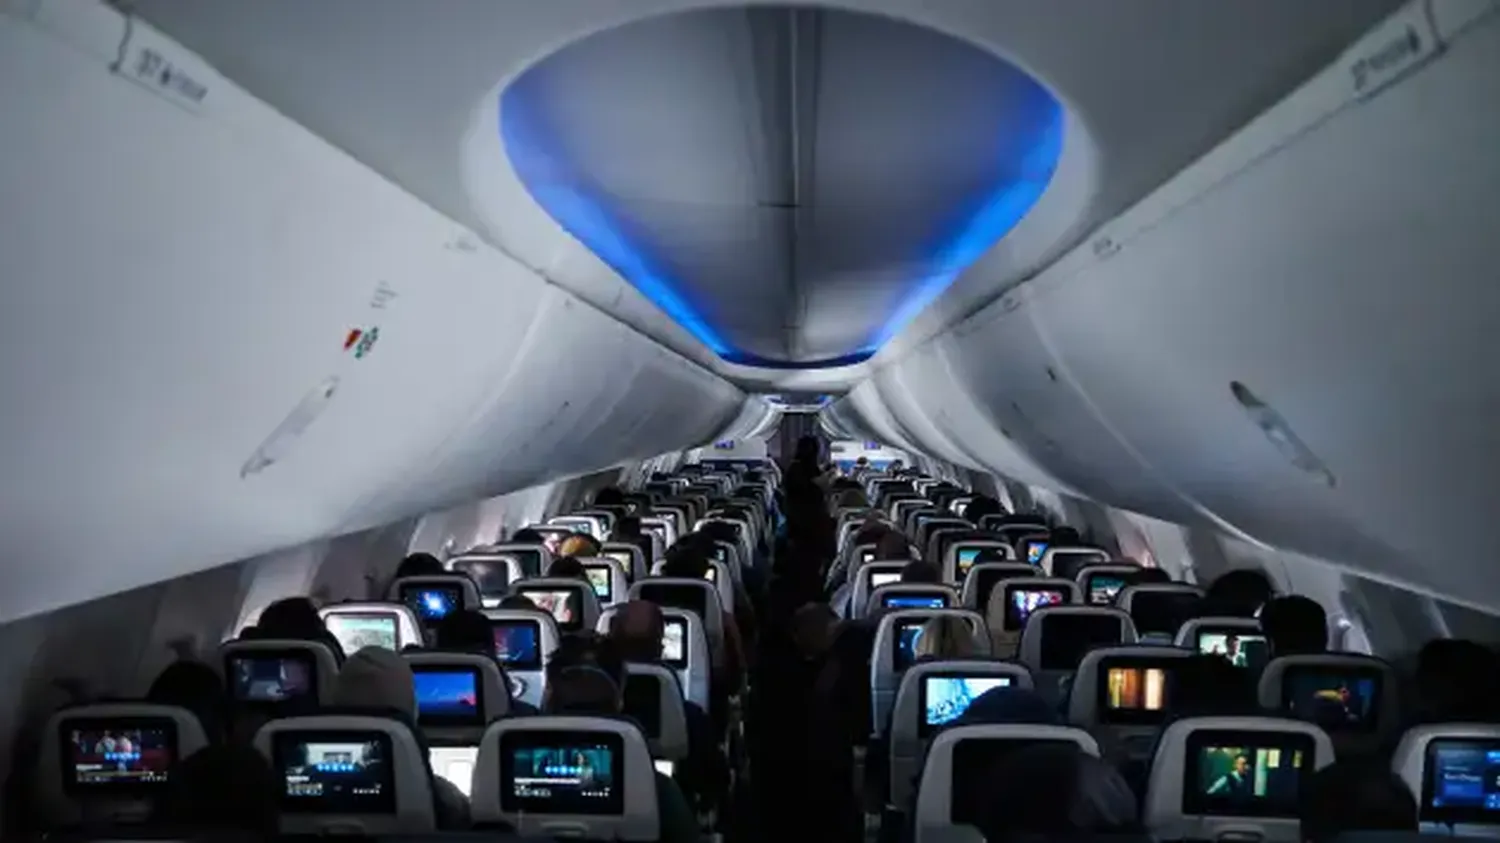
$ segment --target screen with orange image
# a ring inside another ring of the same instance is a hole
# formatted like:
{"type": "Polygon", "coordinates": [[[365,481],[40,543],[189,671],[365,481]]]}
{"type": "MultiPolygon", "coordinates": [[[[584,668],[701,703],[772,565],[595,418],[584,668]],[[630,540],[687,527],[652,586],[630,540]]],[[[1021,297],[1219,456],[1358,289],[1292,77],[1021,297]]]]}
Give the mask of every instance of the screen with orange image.
{"type": "Polygon", "coordinates": [[[1101,663],[1100,678],[1100,718],[1102,722],[1127,724],[1132,723],[1150,724],[1158,722],[1164,717],[1167,707],[1169,676],[1169,668],[1159,660],[1149,662],[1134,660],[1101,663]]]}

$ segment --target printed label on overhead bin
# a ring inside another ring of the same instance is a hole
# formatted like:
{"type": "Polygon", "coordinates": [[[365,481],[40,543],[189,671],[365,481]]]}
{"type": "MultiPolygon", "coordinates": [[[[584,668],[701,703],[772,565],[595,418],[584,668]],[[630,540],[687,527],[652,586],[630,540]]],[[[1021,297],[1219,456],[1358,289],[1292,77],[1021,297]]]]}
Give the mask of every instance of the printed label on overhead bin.
{"type": "Polygon", "coordinates": [[[1354,95],[1359,98],[1368,98],[1393,84],[1437,54],[1440,45],[1425,3],[1412,5],[1389,19],[1346,53],[1344,60],[1354,95]]]}

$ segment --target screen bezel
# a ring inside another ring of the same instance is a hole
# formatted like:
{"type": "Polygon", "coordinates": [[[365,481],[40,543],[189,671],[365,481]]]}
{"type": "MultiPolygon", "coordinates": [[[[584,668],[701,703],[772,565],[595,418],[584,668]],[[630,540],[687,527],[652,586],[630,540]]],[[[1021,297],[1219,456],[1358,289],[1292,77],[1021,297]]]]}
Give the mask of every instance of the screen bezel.
{"type": "MultiPolygon", "coordinates": [[[[1369,733],[1377,730],[1382,713],[1381,698],[1384,691],[1384,672],[1378,668],[1366,665],[1354,665],[1344,666],[1302,664],[1286,666],[1282,674],[1282,687],[1281,702],[1283,711],[1292,715],[1292,700],[1295,689],[1295,678],[1321,674],[1372,680],[1372,695],[1368,714],[1362,721],[1355,724],[1331,726],[1320,723],[1315,723],[1326,731],[1342,733],[1369,733]]],[[[1499,811],[1496,819],[1500,819],[1499,811]]]]}
{"type": "Polygon", "coordinates": [[[395,814],[397,805],[396,786],[396,766],[391,737],[384,732],[363,730],[332,730],[302,731],[274,732],[271,737],[271,753],[274,773],[278,784],[278,803],[283,814],[330,814],[375,815],[395,814]],[[312,743],[365,743],[379,742],[387,773],[382,781],[383,789],[378,799],[367,797],[360,799],[357,804],[347,798],[337,799],[326,796],[317,798],[289,796],[286,791],[286,760],[292,747],[312,743]]]}
{"type": "Polygon", "coordinates": [[[688,639],[689,629],[687,619],[666,617],[663,624],[663,633],[662,664],[670,668],[681,670],[688,668],[690,657],[690,643],[688,639]],[[674,626],[682,630],[681,639],[681,659],[668,659],[665,648],[666,628],[674,626]]]}
{"type": "Polygon", "coordinates": [[[507,671],[534,671],[543,669],[543,652],[545,645],[542,639],[542,625],[540,621],[528,619],[508,618],[492,619],[491,628],[492,653],[497,662],[507,671]],[[496,630],[502,627],[518,627],[524,625],[530,627],[533,633],[536,644],[536,658],[524,662],[502,660],[498,654],[498,647],[493,647],[496,630]]]}
{"type": "MultiPolygon", "coordinates": [[[[329,621],[340,623],[346,620],[368,621],[377,620],[388,620],[392,629],[392,645],[389,649],[399,651],[401,644],[401,638],[400,615],[395,612],[369,611],[361,612],[331,612],[324,619],[325,629],[339,641],[340,647],[344,648],[344,643],[334,631],[328,628],[329,621]]],[[[346,651],[345,656],[354,654],[346,651]]]]}
{"type": "Polygon", "coordinates": [[[957,670],[955,671],[935,671],[923,675],[918,687],[918,701],[917,734],[919,738],[925,739],[955,721],[939,724],[930,723],[927,718],[928,705],[931,689],[931,683],[935,680],[974,679],[989,679],[1002,680],[1004,684],[995,687],[1015,688],[1015,677],[1007,674],[983,674],[957,670]]]}
{"type": "Polygon", "coordinates": [[[1186,738],[1181,810],[1185,816],[1272,818],[1294,820],[1298,818],[1296,801],[1281,810],[1263,799],[1230,808],[1225,800],[1199,794],[1200,768],[1203,750],[1209,747],[1236,747],[1252,750],[1276,748],[1286,752],[1303,752],[1303,763],[1298,769],[1298,788],[1303,787],[1316,768],[1316,744],[1312,736],[1305,733],[1234,730],[1199,730],[1186,738]]]}
{"type": "Polygon", "coordinates": [[[1123,655],[1101,658],[1098,663],[1096,675],[1097,719],[1099,723],[1109,725],[1127,725],[1154,726],[1163,723],[1170,709],[1176,664],[1180,659],[1141,655],[1123,655]],[[1110,669],[1161,669],[1165,672],[1164,702],[1163,709],[1155,711],[1143,708],[1115,708],[1109,705],[1109,673],[1110,669]]]}
{"type": "Polygon", "coordinates": [[[318,661],[312,652],[298,649],[247,649],[225,654],[223,667],[224,671],[226,690],[232,702],[238,705],[267,706],[278,706],[309,698],[316,700],[319,696],[319,679],[317,667],[318,661]],[[244,697],[239,694],[236,681],[235,662],[242,659],[266,659],[283,660],[292,659],[302,662],[306,668],[309,682],[307,691],[301,695],[279,700],[267,700],[244,697]]]}
{"type": "Polygon", "coordinates": [[[1452,747],[1478,748],[1483,752],[1500,751],[1500,737],[1456,737],[1436,737],[1428,741],[1424,749],[1424,759],[1419,808],[1419,820],[1423,823],[1436,823],[1448,825],[1492,825],[1500,821],[1500,810],[1487,810],[1481,807],[1465,807],[1433,806],[1432,801],[1436,792],[1435,784],[1438,773],[1437,754],[1441,749],[1452,747]]]}
{"type": "Polygon", "coordinates": [[[1012,583],[1002,580],[1005,590],[1003,597],[1005,601],[1003,623],[1004,630],[1012,632],[1022,632],[1030,618],[1030,614],[1024,619],[1019,618],[1020,609],[1015,605],[1014,594],[1027,591],[1043,592],[1060,594],[1063,598],[1057,602],[1038,605],[1031,613],[1046,606],[1057,605],[1068,605],[1068,593],[1064,587],[1047,585],[1040,586],[1024,582],[1012,583]]]}
{"type": "Polygon", "coordinates": [[[59,763],[63,778],[64,793],[82,795],[117,794],[140,795],[157,793],[171,782],[176,767],[180,761],[178,725],[172,718],[152,716],[127,716],[123,717],[65,717],[58,722],[59,763]],[[79,781],[75,761],[71,756],[73,744],[71,731],[117,731],[130,729],[161,730],[165,737],[165,746],[170,759],[164,781],[128,780],[124,781],[85,783],[79,781]]]}
{"type": "Polygon", "coordinates": [[[411,666],[415,686],[417,676],[424,674],[465,674],[471,678],[475,695],[476,706],[473,716],[466,716],[442,714],[436,715],[422,713],[419,696],[417,710],[417,721],[420,726],[465,726],[486,725],[485,692],[480,670],[475,667],[428,665],[414,662],[411,666]]]}
{"type": "Polygon", "coordinates": [[[555,730],[508,731],[501,735],[499,743],[500,765],[500,799],[502,811],[508,814],[537,814],[559,816],[623,816],[625,805],[625,791],[628,785],[625,776],[625,748],[623,739],[619,734],[611,732],[591,732],[583,733],[555,730]],[[583,746],[606,746],[611,752],[611,772],[614,789],[609,798],[598,800],[597,806],[568,806],[568,810],[557,810],[546,800],[517,796],[515,792],[515,751],[524,749],[583,746]],[[580,807],[593,808],[580,811],[580,807]]]}

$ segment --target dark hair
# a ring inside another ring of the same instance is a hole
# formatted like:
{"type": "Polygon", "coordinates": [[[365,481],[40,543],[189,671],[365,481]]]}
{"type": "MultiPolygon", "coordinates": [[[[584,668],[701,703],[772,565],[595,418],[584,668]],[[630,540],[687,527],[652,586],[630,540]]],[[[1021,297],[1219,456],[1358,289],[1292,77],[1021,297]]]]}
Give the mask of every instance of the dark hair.
{"type": "Polygon", "coordinates": [[[547,577],[579,579],[586,579],[587,575],[583,564],[573,556],[564,556],[553,560],[548,567],[547,577]]]}
{"type": "Polygon", "coordinates": [[[660,607],[647,601],[633,600],[620,605],[610,619],[610,635],[625,660],[647,663],[660,661],[662,652],[662,640],[665,622],[660,607]]]}
{"type": "Polygon", "coordinates": [[[394,575],[397,579],[405,577],[439,575],[446,573],[442,563],[436,556],[429,553],[417,552],[406,556],[399,564],[394,575]]]}
{"type": "Polygon", "coordinates": [[[907,563],[901,570],[900,583],[936,584],[942,581],[941,573],[937,567],[924,561],[913,560],[907,563]]]}
{"type": "Polygon", "coordinates": [[[563,635],[546,668],[549,684],[555,675],[574,667],[594,667],[601,671],[622,688],[625,674],[624,660],[616,642],[592,632],[585,631],[563,635]]]}
{"type": "Polygon", "coordinates": [[[478,653],[493,656],[495,651],[493,630],[488,618],[480,612],[468,609],[450,612],[437,623],[435,631],[435,644],[437,649],[455,652],[478,653]]]}
{"type": "Polygon", "coordinates": [[[626,506],[626,500],[623,492],[618,487],[610,486],[596,492],[594,496],[593,501],[596,506],[626,506]]]}
{"type": "Polygon", "coordinates": [[[1004,754],[992,764],[988,774],[965,783],[954,782],[954,786],[976,788],[976,802],[983,807],[977,824],[987,843],[996,843],[1021,837],[1062,838],[1114,833],[1139,833],[1137,798],[1117,770],[1071,743],[1048,743],[1024,746],[1004,754]]]}
{"type": "Polygon", "coordinates": [[[706,574],[716,546],[711,538],[702,533],[692,533],[678,540],[666,551],[662,568],[662,576],[702,579],[706,574]]]}
{"type": "Polygon", "coordinates": [[[1173,712],[1185,716],[1241,715],[1252,713],[1257,707],[1256,689],[1246,670],[1236,666],[1223,656],[1208,654],[1196,654],[1173,661],[1170,696],[1173,712]]]}
{"type": "Polygon", "coordinates": [[[1417,716],[1420,722],[1471,721],[1492,723],[1500,720],[1500,657],[1479,643],[1466,639],[1436,639],[1426,643],[1419,652],[1416,666],[1417,716]]]}
{"type": "Polygon", "coordinates": [[[146,695],[147,702],[181,707],[193,713],[204,729],[210,743],[221,742],[226,736],[229,703],[224,680],[214,668],[205,662],[184,658],[169,665],[155,679],[146,695]]]}
{"type": "Polygon", "coordinates": [[[1272,599],[1262,608],[1260,620],[1262,629],[1270,642],[1273,654],[1277,657],[1287,655],[1321,653],[1327,650],[1327,616],[1322,606],[1312,599],[1299,595],[1288,595],[1272,599]]]}
{"type": "Polygon", "coordinates": [[[1140,567],[1129,575],[1128,580],[1131,584],[1169,583],[1172,581],[1169,573],[1160,567],[1140,567]]]}
{"type": "Polygon", "coordinates": [[[617,517],[611,532],[611,539],[615,541],[635,539],[642,534],[642,525],[639,517],[635,515],[623,515],[617,517]]]}
{"type": "Polygon", "coordinates": [[[905,536],[898,531],[890,530],[885,533],[878,539],[875,551],[875,558],[880,561],[894,561],[909,560],[911,556],[911,547],[905,536]]]}
{"type": "Polygon", "coordinates": [[[1390,831],[1417,831],[1419,826],[1419,809],[1413,794],[1399,778],[1387,768],[1360,760],[1340,760],[1305,779],[1300,792],[1297,814],[1300,818],[1303,840],[1322,843],[1347,832],[1390,831]]]}
{"type": "Polygon", "coordinates": [[[263,755],[248,745],[220,744],[206,747],[177,763],[161,801],[155,809],[156,820],[163,825],[196,831],[235,831],[252,832],[267,839],[275,837],[279,830],[279,797],[283,784],[263,755]]]}
{"type": "Polygon", "coordinates": [[[523,595],[519,594],[511,594],[501,599],[497,607],[501,609],[526,610],[535,610],[538,608],[533,600],[523,595]]]}
{"type": "Polygon", "coordinates": [[[1209,587],[1205,594],[1205,604],[1212,613],[1219,616],[1251,617],[1275,594],[1270,581],[1261,570],[1250,568],[1238,568],[1220,575],[1209,587]]]}
{"type": "Polygon", "coordinates": [[[545,544],[546,539],[542,533],[535,529],[528,527],[515,532],[509,539],[510,543],[521,544],[545,544]]]}
{"type": "Polygon", "coordinates": [[[1003,514],[1004,510],[1000,503],[990,496],[980,494],[973,497],[964,510],[964,518],[977,525],[981,518],[990,515],[1003,514]]]}

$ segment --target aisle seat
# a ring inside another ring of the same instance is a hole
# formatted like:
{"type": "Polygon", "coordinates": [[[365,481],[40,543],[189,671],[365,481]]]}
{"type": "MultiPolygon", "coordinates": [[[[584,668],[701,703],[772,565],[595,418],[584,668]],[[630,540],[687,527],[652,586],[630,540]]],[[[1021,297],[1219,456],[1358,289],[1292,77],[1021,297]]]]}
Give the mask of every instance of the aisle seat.
{"type": "Polygon", "coordinates": [[[870,661],[871,723],[875,737],[882,736],[889,720],[902,674],[915,663],[914,648],[923,627],[931,620],[942,617],[960,618],[969,624],[974,644],[980,654],[987,655],[990,651],[989,637],[982,618],[974,611],[950,608],[946,609],[895,609],[882,616],[877,627],[870,661]]]}

